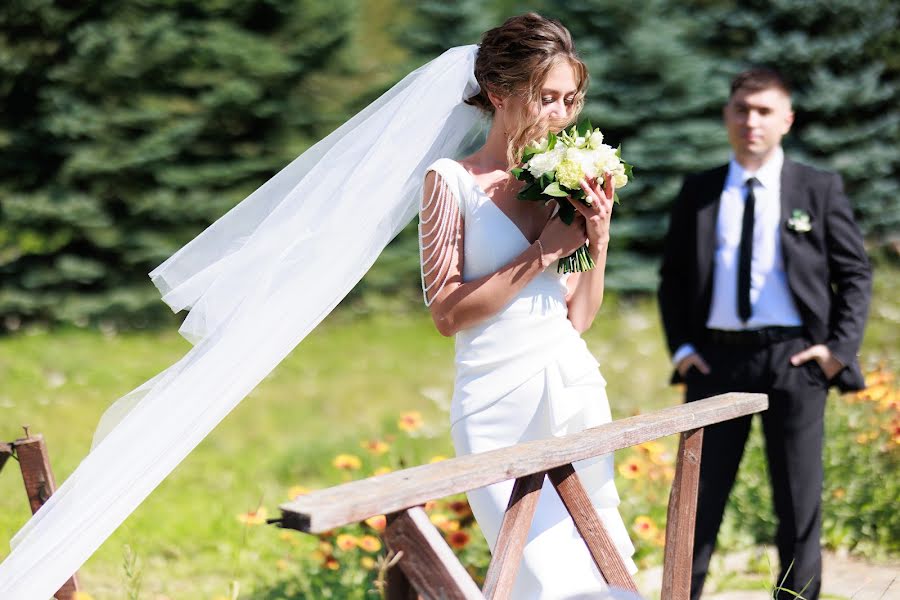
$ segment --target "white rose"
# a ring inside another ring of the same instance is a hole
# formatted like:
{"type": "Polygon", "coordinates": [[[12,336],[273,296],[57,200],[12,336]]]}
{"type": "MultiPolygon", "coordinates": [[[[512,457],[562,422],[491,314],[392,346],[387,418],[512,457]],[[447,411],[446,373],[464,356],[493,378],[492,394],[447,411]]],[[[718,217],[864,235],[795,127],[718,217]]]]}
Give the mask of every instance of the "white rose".
{"type": "Polygon", "coordinates": [[[619,159],[615,154],[615,150],[607,145],[601,144],[598,148],[592,151],[593,153],[595,164],[595,169],[599,172],[609,172],[614,170],[620,163],[619,159]]]}
{"type": "Polygon", "coordinates": [[[622,188],[626,186],[628,182],[628,178],[625,172],[624,166],[620,162],[615,170],[611,171],[616,189],[622,188]]]}
{"type": "Polygon", "coordinates": [[[590,136],[588,146],[592,149],[596,149],[600,147],[603,142],[603,134],[599,130],[595,130],[590,136]]]}
{"type": "Polygon", "coordinates": [[[597,176],[597,160],[594,152],[586,149],[574,148],[568,148],[566,152],[565,158],[579,164],[584,172],[585,176],[589,178],[593,178],[597,176]]]}
{"type": "Polygon", "coordinates": [[[563,159],[565,154],[565,147],[561,145],[557,145],[553,150],[534,155],[528,162],[527,169],[535,178],[539,178],[548,172],[555,171],[557,167],[563,159]]]}

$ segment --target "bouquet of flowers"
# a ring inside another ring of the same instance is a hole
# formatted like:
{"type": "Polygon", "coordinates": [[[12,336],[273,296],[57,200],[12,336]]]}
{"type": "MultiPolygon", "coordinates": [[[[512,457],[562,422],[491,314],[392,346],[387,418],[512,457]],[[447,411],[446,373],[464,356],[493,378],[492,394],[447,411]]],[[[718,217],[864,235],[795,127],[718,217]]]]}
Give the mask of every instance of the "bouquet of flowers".
{"type": "MultiPolygon", "coordinates": [[[[559,216],[567,224],[571,224],[577,210],[566,198],[590,205],[590,200],[580,186],[582,180],[598,178],[608,173],[612,176],[616,190],[625,186],[632,175],[632,165],[621,161],[621,147],[615,148],[603,143],[603,134],[587,121],[557,135],[551,132],[548,137],[532,143],[524,150],[522,166],[511,171],[516,178],[527,183],[518,194],[518,199],[544,202],[555,201],[559,203],[559,216]]],[[[559,260],[558,273],[568,273],[586,271],[596,266],[585,245],[569,256],[559,260]]],[[[618,203],[618,193],[613,198],[618,203]]]]}

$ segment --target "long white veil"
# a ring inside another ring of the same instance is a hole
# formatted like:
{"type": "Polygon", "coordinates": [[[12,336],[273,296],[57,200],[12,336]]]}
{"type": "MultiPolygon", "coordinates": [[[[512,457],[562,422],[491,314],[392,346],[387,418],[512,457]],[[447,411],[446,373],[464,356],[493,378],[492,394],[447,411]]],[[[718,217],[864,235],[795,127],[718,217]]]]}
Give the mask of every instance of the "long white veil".
{"type": "Polygon", "coordinates": [[[173,310],[191,309],[180,331],[195,345],[181,360],[116,402],[102,418],[92,451],[13,540],[13,551],[0,566],[0,599],[47,600],[65,582],[140,503],[279,362],[338,304],[370,267],[385,246],[416,213],[425,168],[437,158],[456,155],[484,122],[477,109],[462,102],[479,91],[473,73],[477,45],[453,48],[407,76],[359,114],[303,154],[150,274],[173,310]]]}

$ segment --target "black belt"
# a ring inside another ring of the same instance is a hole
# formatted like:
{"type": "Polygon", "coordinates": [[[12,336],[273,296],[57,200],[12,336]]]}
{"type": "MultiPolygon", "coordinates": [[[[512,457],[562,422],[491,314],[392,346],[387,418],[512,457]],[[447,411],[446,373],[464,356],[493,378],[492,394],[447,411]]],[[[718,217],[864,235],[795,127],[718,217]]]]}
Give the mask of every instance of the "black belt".
{"type": "Polygon", "coordinates": [[[759,347],[787,340],[798,338],[804,336],[804,329],[799,326],[791,327],[774,326],[756,329],[732,331],[711,329],[706,329],[706,337],[709,342],[721,345],[759,347]]]}

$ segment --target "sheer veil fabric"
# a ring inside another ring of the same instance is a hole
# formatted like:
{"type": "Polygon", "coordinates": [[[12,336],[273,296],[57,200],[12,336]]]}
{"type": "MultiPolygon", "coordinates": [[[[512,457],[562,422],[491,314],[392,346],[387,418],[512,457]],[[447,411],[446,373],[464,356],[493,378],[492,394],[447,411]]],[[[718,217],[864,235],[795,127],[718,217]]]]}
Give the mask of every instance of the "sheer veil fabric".
{"type": "Polygon", "coordinates": [[[385,246],[417,212],[426,165],[441,157],[456,156],[486,123],[478,110],[462,102],[479,91],[473,72],[477,45],[451,49],[410,74],[364,110],[308,150],[151,273],[152,279],[174,311],[190,309],[180,332],[195,345],[183,358],[112,405],[100,422],[93,449],[58,490],[13,539],[13,551],[0,566],[0,598],[47,600],[212,429],[327,315],[365,274],[385,246]]]}

